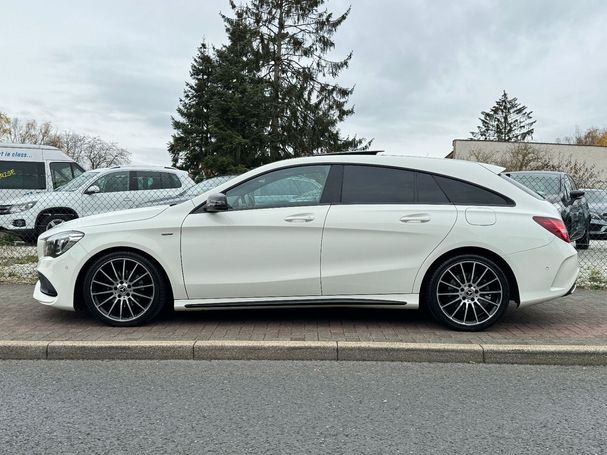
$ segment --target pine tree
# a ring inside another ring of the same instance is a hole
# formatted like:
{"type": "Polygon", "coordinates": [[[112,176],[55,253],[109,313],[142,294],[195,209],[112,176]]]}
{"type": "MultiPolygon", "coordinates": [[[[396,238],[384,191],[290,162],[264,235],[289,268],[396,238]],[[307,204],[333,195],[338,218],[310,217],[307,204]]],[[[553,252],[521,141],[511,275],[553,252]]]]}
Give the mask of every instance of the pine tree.
{"type": "Polygon", "coordinates": [[[211,153],[210,148],[213,141],[210,129],[211,88],[216,62],[204,41],[199,48],[191,66],[190,74],[191,82],[187,82],[183,97],[179,101],[177,111],[179,118],[171,117],[172,125],[175,131],[168,146],[173,165],[187,170],[196,177],[204,174],[202,166],[203,160],[211,153]]]}
{"type": "Polygon", "coordinates": [[[267,127],[266,143],[263,151],[271,161],[288,157],[309,155],[317,153],[342,151],[362,147],[365,141],[355,137],[342,137],[337,125],[354,112],[347,102],[354,89],[340,86],[333,81],[350,63],[351,53],[344,60],[331,61],[325,55],[334,48],[333,36],[349,14],[349,9],[342,15],[335,17],[325,9],[321,9],[326,0],[253,0],[239,7],[231,0],[230,4],[235,14],[233,18],[223,16],[227,29],[242,27],[248,29],[252,54],[261,77],[266,84],[270,117],[267,127]]]}
{"type": "Polygon", "coordinates": [[[517,97],[510,98],[504,89],[502,96],[496,102],[489,112],[483,111],[479,119],[481,123],[476,132],[471,132],[472,138],[482,140],[493,140],[511,142],[520,142],[532,139],[534,131],[533,125],[537,122],[531,118],[532,111],[528,111],[527,107],[519,103],[517,97]]]}

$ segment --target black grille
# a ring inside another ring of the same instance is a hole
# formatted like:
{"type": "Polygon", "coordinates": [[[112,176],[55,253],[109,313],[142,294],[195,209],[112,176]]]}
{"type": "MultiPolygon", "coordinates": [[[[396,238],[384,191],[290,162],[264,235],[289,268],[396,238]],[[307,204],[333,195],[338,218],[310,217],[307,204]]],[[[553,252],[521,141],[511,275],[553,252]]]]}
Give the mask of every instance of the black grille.
{"type": "Polygon", "coordinates": [[[10,209],[11,205],[0,205],[0,215],[8,214],[10,209]]]}

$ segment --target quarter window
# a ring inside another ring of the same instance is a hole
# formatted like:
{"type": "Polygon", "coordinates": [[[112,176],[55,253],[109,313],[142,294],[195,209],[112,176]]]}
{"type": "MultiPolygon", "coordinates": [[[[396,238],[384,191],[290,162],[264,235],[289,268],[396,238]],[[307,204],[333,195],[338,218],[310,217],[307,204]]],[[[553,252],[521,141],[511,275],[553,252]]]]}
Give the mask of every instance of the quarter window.
{"type": "Polygon", "coordinates": [[[234,210],[281,207],[317,205],[320,201],[329,171],[330,165],[305,166],[283,169],[267,173],[247,181],[227,191],[226,194],[230,208],[234,210]]]}
{"type": "Polygon", "coordinates": [[[458,180],[442,176],[435,175],[434,177],[441,188],[453,204],[458,205],[504,206],[509,206],[513,205],[512,201],[499,194],[487,189],[468,183],[458,180]]]}

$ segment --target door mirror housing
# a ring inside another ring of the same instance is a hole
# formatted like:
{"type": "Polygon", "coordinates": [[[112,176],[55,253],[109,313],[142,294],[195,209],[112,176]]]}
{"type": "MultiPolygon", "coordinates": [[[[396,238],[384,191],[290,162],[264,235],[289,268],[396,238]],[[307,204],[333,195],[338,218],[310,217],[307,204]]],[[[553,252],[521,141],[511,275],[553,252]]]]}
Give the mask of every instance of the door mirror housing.
{"type": "Polygon", "coordinates": [[[207,212],[215,213],[216,212],[227,211],[229,207],[228,204],[226,195],[221,193],[211,194],[206,201],[205,210],[207,212]]]}
{"type": "Polygon", "coordinates": [[[574,190],[570,192],[570,198],[573,200],[579,199],[583,197],[585,193],[584,191],[578,190],[574,190]]]}
{"type": "Polygon", "coordinates": [[[84,193],[89,195],[99,193],[100,191],[100,190],[99,186],[95,185],[93,185],[88,188],[87,189],[84,193]]]}

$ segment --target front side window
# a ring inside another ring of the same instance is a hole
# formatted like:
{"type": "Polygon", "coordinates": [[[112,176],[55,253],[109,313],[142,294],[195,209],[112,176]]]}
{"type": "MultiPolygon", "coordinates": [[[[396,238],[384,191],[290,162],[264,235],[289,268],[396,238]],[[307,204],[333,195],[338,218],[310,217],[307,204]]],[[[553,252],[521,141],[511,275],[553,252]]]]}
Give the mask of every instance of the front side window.
{"type": "Polygon", "coordinates": [[[82,170],[79,166],[69,162],[54,162],[50,164],[51,175],[54,189],[57,189],[63,186],[72,180],[76,177],[82,174],[82,170]]]}
{"type": "Polygon", "coordinates": [[[329,164],[319,166],[305,166],[283,169],[267,173],[247,181],[231,189],[226,192],[229,206],[233,210],[280,207],[317,205],[320,201],[330,168],[329,164]]]}
{"type": "Polygon", "coordinates": [[[100,193],[122,192],[129,190],[129,175],[128,171],[122,171],[120,172],[115,172],[103,175],[93,184],[96,185],[100,188],[100,193]]]}
{"type": "Polygon", "coordinates": [[[415,171],[374,166],[358,165],[344,165],[342,196],[342,203],[347,204],[406,204],[415,202],[415,171]]]}
{"type": "Polygon", "coordinates": [[[42,190],[46,188],[46,179],[44,163],[40,162],[0,161],[0,189],[17,189],[42,190]]]}

